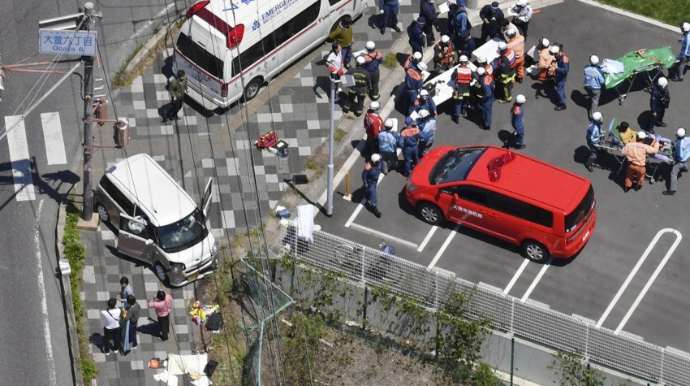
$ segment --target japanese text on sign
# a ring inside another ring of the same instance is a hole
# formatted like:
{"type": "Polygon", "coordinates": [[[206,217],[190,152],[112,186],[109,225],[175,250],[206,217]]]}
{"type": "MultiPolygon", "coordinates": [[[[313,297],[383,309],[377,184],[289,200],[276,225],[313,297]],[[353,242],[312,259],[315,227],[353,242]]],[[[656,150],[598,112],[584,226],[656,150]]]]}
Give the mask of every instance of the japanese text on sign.
{"type": "Polygon", "coordinates": [[[39,32],[39,53],[75,55],[80,56],[95,56],[97,44],[97,31],[66,31],[41,29],[39,32]]]}

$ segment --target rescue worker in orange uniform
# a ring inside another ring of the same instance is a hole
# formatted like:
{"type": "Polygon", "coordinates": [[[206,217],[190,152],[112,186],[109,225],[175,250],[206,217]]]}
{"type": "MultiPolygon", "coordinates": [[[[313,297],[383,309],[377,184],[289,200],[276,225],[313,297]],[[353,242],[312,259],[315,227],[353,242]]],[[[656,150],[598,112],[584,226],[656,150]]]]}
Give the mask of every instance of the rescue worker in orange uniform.
{"type": "Polygon", "coordinates": [[[516,79],[518,83],[522,83],[524,76],[524,72],[525,57],[524,59],[525,46],[524,48],[525,41],[524,37],[518,33],[514,28],[510,28],[506,31],[506,35],[508,38],[507,44],[508,48],[512,49],[515,54],[516,66],[516,79]]]}
{"type": "Polygon", "coordinates": [[[658,152],[659,148],[659,144],[656,140],[652,140],[651,146],[642,142],[647,138],[647,134],[643,130],[637,133],[637,141],[626,144],[622,151],[628,162],[624,184],[624,192],[628,192],[633,184],[633,178],[636,182],[635,191],[640,190],[643,184],[646,173],[646,163],[647,155],[652,155],[658,152]]]}

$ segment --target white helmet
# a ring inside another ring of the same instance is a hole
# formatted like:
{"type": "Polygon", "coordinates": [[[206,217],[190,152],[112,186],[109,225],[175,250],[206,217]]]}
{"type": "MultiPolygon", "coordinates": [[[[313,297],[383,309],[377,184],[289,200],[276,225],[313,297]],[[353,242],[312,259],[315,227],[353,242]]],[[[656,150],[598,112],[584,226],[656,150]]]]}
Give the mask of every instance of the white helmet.
{"type": "Polygon", "coordinates": [[[393,119],[389,119],[391,118],[385,120],[387,121],[384,122],[384,126],[389,129],[393,127],[394,126],[394,122],[393,119]]]}
{"type": "Polygon", "coordinates": [[[422,54],[419,52],[414,52],[413,55],[413,59],[417,61],[421,60],[422,58],[422,54]]]}
{"type": "Polygon", "coordinates": [[[356,59],[356,63],[359,65],[364,65],[366,62],[365,58],[362,56],[358,56],[356,59]]]}
{"type": "Polygon", "coordinates": [[[378,163],[381,159],[381,155],[376,153],[371,155],[371,161],[374,163],[378,163]]]}
{"type": "Polygon", "coordinates": [[[426,89],[424,89],[420,91],[420,96],[423,97],[428,97],[429,93],[426,89]]]}
{"type": "Polygon", "coordinates": [[[637,138],[639,139],[643,139],[647,138],[647,133],[643,131],[641,131],[637,133],[637,138]]]}
{"type": "Polygon", "coordinates": [[[686,22],[684,22],[681,27],[683,32],[690,32],[690,23],[686,22]]]}
{"type": "Polygon", "coordinates": [[[373,51],[375,48],[375,43],[372,41],[367,41],[365,45],[366,49],[369,51],[373,51]]]}
{"type": "Polygon", "coordinates": [[[461,55],[459,59],[459,62],[468,62],[468,57],[465,55],[461,55]]]}
{"type": "Polygon", "coordinates": [[[427,70],[427,66],[426,63],[421,62],[418,64],[418,68],[422,71],[426,71],[427,70]]]}
{"type": "Polygon", "coordinates": [[[505,51],[507,49],[507,45],[506,42],[501,41],[498,46],[499,50],[501,51],[505,51]]]}
{"type": "Polygon", "coordinates": [[[541,45],[544,47],[548,47],[550,45],[550,41],[546,38],[542,38],[540,41],[541,45]]]}
{"type": "Polygon", "coordinates": [[[528,0],[517,0],[516,2],[518,6],[525,6],[529,4],[528,0]]]}
{"type": "Polygon", "coordinates": [[[594,121],[601,122],[603,121],[603,115],[599,112],[595,112],[592,114],[592,118],[594,121]]]}
{"type": "Polygon", "coordinates": [[[481,64],[483,64],[487,63],[487,58],[483,56],[478,56],[477,58],[477,62],[481,64]]]}
{"type": "Polygon", "coordinates": [[[556,45],[555,45],[550,48],[550,53],[555,55],[556,54],[560,52],[560,47],[556,45]]]}
{"type": "Polygon", "coordinates": [[[679,138],[681,138],[685,137],[686,134],[686,130],[683,128],[679,128],[676,132],[676,136],[679,138]]]}
{"type": "Polygon", "coordinates": [[[593,65],[598,65],[600,61],[597,55],[591,55],[590,58],[590,64],[593,65]]]}
{"type": "Polygon", "coordinates": [[[658,85],[661,87],[666,87],[668,84],[668,82],[667,78],[663,77],[660,77],[658,80],[658,85]]]}
{"type": "Polygon", "coordinates": [[[516,34],[516,30],[512,28],[510,28],[506,30],[506,35],[510,37],[514,37],[516,34]]]}
{"type": "Polygon", "coordinates": [[[486,70],[482,67],[478,67],[480,68],[477,68],[476,72],[478,76],[482,76],[486,74],[486,70]]]}
{"type": "Polygon", "coordinates": [[[450,40],[449,36],[445,35],[444,34],[441,38],[441,42],[444,44],[446,44],[450,42],[450,40]]]}
{"type": "Polygon", "coordinates": [[[519,104],[524,104],[526,101],[526,97],[524,95],[520,94],[516,96],[516,102],[519,104]]]}
{"type": "Polygon", "coordinates": [[[426,118],[430,115],[428,110],[425,109],[423,109],[419,111],[419,116],[422,118],[426,118]]]}
{"type": "Polygon", "coordinates": [[[380,103],[376,101],[372,101],[370,105],[370,110],[374,111],[378,111],[380,108],[380,103]]]}

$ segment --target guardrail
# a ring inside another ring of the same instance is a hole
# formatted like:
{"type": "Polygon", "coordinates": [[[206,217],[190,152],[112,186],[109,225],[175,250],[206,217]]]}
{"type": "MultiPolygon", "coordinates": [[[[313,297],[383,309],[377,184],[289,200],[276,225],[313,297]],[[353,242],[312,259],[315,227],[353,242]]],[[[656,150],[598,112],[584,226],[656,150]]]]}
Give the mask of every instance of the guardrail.
{"type": "Polygon", "coordinates": [[[296,238],[293,229],[282,229],[280,239],[301,263],[335,272],[361,284],[371,286],[385,286],[395,293],[412,299],[424,306],[437,309],[448,303],[451,294],[460,291],[472,294],[467,314],[489,318],[493,328],[510,333],[548,347],[581,355],[596,363],[651,381],[677,386],[690,385],[690,354],[670,348],[664,348],[624,334],[617,334],[612,330],[596,326],[591,322],[518,299],[491,288],[484,287],[456,277],[454,273],[436,268],[432,269],[328,233],[320,231],[313,232],[313,243],[296,238]]]}

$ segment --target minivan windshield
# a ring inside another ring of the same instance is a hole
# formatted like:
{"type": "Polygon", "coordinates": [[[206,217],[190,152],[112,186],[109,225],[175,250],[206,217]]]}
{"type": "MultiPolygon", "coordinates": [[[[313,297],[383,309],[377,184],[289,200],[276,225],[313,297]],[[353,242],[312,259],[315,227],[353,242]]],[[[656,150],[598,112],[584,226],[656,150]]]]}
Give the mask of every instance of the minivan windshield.
{"type": "Polygon", "coordinates": [[[434,185],[465,180],[472,168],[476,163],[477,159],[486,151],[486,148],[459,148],[450,151],[440,159],[430,174],[430,184],[434,185]]]}
{"type": "Polygon", "coordinates": [[[594,202],[594,194],[593,187],[590,185],[589,189],[586,195],[582,201],[571,213],[566,216],[565,221],[565,228],[566,232],[570,232],[575,230],[584,218],[585,219],[591,208],[594,202]]]}
{"type": "Polygon", "coordinates": [[[208,230],[205,225],[202,214],[197,207],[191,214],[176,222],[168,225],[162,226],[158,228],[158,234],[162,250],[168,252],[177,252],[189,248],[202,240],[208,235],[208,230]]]}

